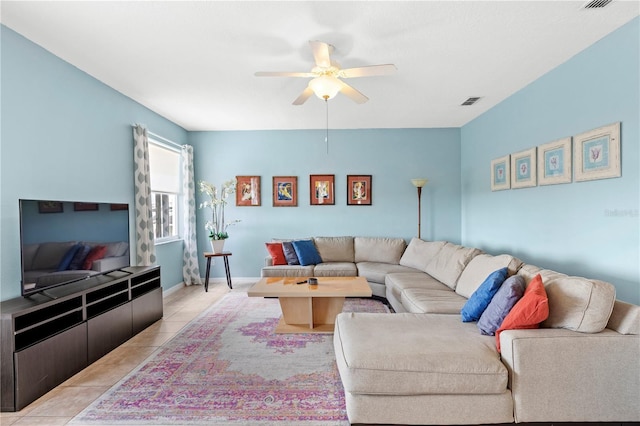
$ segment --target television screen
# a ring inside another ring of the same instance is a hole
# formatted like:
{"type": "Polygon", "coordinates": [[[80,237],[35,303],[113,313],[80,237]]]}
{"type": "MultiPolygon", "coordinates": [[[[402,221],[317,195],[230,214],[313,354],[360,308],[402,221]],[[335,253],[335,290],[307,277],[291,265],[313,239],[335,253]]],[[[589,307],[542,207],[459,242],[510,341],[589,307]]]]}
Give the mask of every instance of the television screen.
{"type": "Polygon", "coordinates": [[[93,276],[130,266],[129,243],[129,213],[127,204],[123,204],[37,200],[20,200],[21,251],[22,273],[22,295],[26,296],[93,276]]]}

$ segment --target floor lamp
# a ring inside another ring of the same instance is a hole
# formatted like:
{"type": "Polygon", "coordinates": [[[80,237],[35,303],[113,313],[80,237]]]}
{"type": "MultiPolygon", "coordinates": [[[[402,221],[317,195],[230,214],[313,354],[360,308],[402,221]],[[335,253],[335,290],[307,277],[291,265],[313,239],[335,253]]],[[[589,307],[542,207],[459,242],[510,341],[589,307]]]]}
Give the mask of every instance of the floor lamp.
{"type": "Polygon", "coordinates": [[[412,184],[417,188],[418,200],[418,238],[421,238],[421,197],[422,187],[429,181],[426,179],[411,179],[412,184]]]}

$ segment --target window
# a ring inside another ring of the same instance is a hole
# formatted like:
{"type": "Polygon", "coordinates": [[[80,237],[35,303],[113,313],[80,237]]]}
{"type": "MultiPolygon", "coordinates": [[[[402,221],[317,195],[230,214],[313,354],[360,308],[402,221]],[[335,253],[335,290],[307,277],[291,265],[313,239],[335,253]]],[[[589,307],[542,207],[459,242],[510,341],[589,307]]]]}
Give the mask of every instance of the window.
{"type": "Polygon", "coordinates": [[[180,177],[180,153],[161,144],[149,138],[149,155],[152,208],[152,214],[155,242],[163,242],[179,238],[179,200],[181,186],[180,177]]]}

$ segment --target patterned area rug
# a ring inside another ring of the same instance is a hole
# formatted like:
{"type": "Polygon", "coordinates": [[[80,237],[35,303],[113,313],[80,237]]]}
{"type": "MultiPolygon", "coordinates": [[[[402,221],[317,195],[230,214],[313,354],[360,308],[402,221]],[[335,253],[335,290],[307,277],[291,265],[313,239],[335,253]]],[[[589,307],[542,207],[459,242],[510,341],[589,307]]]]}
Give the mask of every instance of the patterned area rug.
{"type": "MultiPolygon", "coordinates": [[[[101,425],[185,425],[217,424],[236,425],[348,425],[343,390],[336,364],[331,334],[273,334],[281,313],[277,299],[250,298],[244,292],[231,292],[184,328],[180,333],[157,351],[141,365],[73,419],[72,424],[101,425]]],[[[358,312],[389,312],[386,306],[376,299],[346,299],[343,311],[358,312]]]]}

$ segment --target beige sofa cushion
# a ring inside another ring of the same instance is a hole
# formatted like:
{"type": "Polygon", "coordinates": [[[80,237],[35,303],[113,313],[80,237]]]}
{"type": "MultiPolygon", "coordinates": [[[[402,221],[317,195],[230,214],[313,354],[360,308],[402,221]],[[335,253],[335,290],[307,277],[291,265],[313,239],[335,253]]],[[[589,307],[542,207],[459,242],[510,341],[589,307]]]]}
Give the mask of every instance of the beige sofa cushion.
{"type": "Polygon", "coordinates": [[[369,281],[382,284],[385,284],[386,275],[390,273],[403,272],[415,272],[414,269],[396,264],[392,264],[375,262],[361,262],[356,264],[359,276],[363,276],[369,281]]]}
{"type": "Polygon", "coordinates": [[[401,395],[448,394],[501,394],[507,391],[507,369],[501,361],[492,337],[481,335],[474,324],[461,322],[457,315],[399,313],[395,314],[342,313],[337,316],[334,337],[334,348],[345,391],[355,394],[401,395]]]}
{"type": "Polygon", "coordinates": [[[402,256],[399,263],[401,265],[414,268],[424,272],[427,265],[432,258],[435,257],[445,244],[445,241],[430,242],[432,241],[426,241],[413,237],[402,256]]]}
{"type": "Polygon", "coordinates": [[[459,278],[464,269],[471,259],[481,253],[480,249],[464,247],[447,242],[437,254],[427,265],[424,271],[435,278],[439,280],[450,288],[455,290],[459,278]]]}
{"type": "Polygon", "coordinates": [[[364,262],[377,262],[393,264],[398,264],[406,247],[406,243],[404,239],[400,238],[370,237],[354,237],[355,263],[364,262]]]}
{"type": "Polygon", "coordinates": [[[457,294],[449,288],[443,289],[413,288],[408,288],[401,293],[400,300],[403,306],[408,312],[415,313],[452,314],[459,318],[460,312],[467,301],[467,299],[457,294]]]}
{"type": "Polygon", "coordinates": [[[314,269],[314,265],[305,266],[295,265],[281,265],[277,266],[266,266],[261,269],[261,277],[309,277],[313,276],[314,269]]]}
{"type": "Polygon", "coordinates": [[[354,262],[354,250],[353,237],[349,236],[345,236],[341,237],[314,237],[313,240],[316,247],[324,263],[325,262],[354,262]]]}
{"type": "Polygon", "coordinates": [[[602,331],[608,323],[615,301],[615,287],[609,283],[579,277],[567,276],[558,276],[547,281],[543,280],[549,303],[549,317],[541,325],[542,327],[555,328],[562,328],[587,333],[596,333],[602,331]]]}
{"type": "Polygon", "coordinates": [[[75,241],[70,241],[68,242],[47,242],[40,244],[31,266],[33,270],[44,270],[57,269],[59,264],[66,253],[75,244],[75,241]]]}
{"type": "Polygon", "coordinates": [[[608,322],[607,328],[617,331],[618,333],[636,335],[640,334],[640,306],[634,305],[616,299],[613,310],[608,322]]]}
{"type": "Polygon", "coordinates": [[[429,275],[423,272],[399,272],[387,274],[385,278],[385,284],[387,292],[390,292],[393,297],[400,301],[402,292],[406,289],[411,288],[417,288],[437,290],[446,290],[450,292],[451,289],[429,275]]]}
{"type": "Polygon", "coordinates": [[[350,262],[335,262],[323,263],[325,262],[315,265],[313,272],[313,276],[324,277],[356,276],[357,276],[357,269],[355,264],[350,262]]]}
{"type": "Polygon", "coordinates": [[[491,273],[504,267],[508,267],[508,276],[514,275],[522,265],[522,261],[510,255],[505,254],[494,256],[487,254],[479,254],[471,260],[460,275],[455,291],[460,295],[469,298],[491,273]]]}

